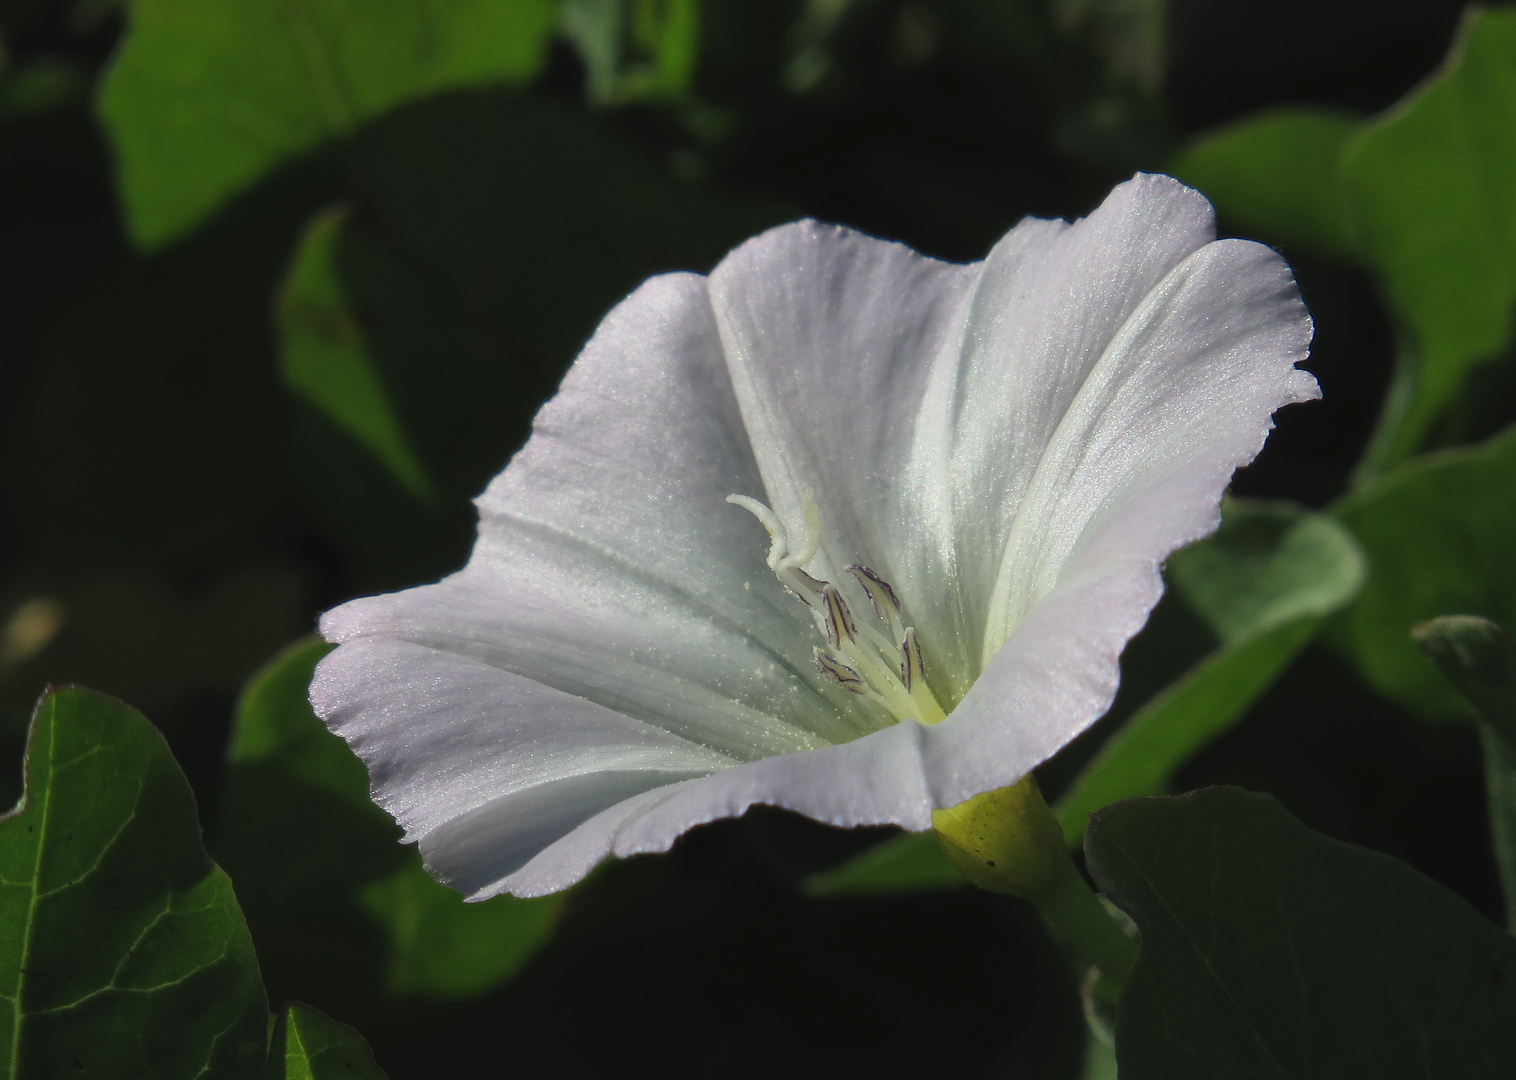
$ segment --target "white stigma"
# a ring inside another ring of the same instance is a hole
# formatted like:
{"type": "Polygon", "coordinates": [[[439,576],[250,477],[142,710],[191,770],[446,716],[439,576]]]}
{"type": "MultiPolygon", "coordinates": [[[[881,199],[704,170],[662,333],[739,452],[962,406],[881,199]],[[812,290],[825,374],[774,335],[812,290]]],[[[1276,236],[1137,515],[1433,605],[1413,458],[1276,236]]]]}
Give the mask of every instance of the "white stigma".
{"type": "Polygon", "coordinates": [[[906,625],[895,589],[882,577],[864,565],[854,564],[845,567],[869,601],[879,626],[858,623],[839,588],[804,571],[804,565],[814,559],[820,547],[820,516],[810,490],[804,496],[804,534],[799,545],[792,550],[788,530],[768,506],[748,496],[729,495],[726,501],[750,511],[764,526],[772,539],[766,563],[789,593],[806,604],[827,646],[813,648],[815,666],[830,682],[883,708],[897,720],[937,723],[946,715],[926,684],[920,648],[914,628],[906,625]]]}

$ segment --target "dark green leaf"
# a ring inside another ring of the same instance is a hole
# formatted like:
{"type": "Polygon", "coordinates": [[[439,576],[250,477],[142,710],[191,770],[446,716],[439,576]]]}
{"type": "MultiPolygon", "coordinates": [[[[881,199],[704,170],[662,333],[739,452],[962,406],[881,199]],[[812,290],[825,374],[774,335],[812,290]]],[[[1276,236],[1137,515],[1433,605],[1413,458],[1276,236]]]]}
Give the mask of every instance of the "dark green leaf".
{"type": "Polygon", "coordinates": [[[1479,714],[1493,850],[1506,902],[1507,926],[1516,931],[1516,646],[1500,625],[1474,616],[1445,616],[1417,625],[1411,635],[1479,714]]]}
{"type": "Polygon", "coordinates": [[[1205,744],[1232,726],[1316,633],[1322,617],[1349,602],[1364,578],[1363,558],[1351,537],[1334,521],[1287,503],[1228,501],[1222,526],[1214,536],[1177,553],[1169,560],[1168,579],[1223,642],[1218,650],[1140,709],[1115,732],[1058,805],[1058,814],[1070,844],[1078,844],[1090,812],[1119,799],[1162,791],[1173,772],[1205,744]]]}
{"type": "Polygon", "coordinates": [[[254,183],[279,162],[354,129],[400,104],[451,88],[525,82],[541,65],[555,14],[551,0],[437,0],[431,3],[352,4],[337,0],[216,0],[139,0],[127,7],[130,28],[100,88],[99,112],[115,146],[128,227],[137,244],[154,248],[192,228],[230,196],[254,183]]]}
{"type": "Polygon", "coordinates": [[[310,1006],[295,1001],[288,1006],[274,1030],[264,1080],[385,1080],[385,1074],[377,1065],[366,1042],[356,1030],[333,1020],[310,1006]]]}
{"type": "Polygon", "coordinates": [[[1464,1080],[1516,1076],[1516,942],[1450,891],[1388,856],[1331,840],[1302,826],[1269,797],[1221,787],[1172,798],[1132,800],[1096,813],[1085,840],[1088,865],[1101,889],[1138,923],[1143,940],[1141,955],[1122,995],[1117,1024],[1117,1056],[1122,1080],[1240,1080],[1253,1078],[1358,1080],[1464,1080]]]}
{"type": "Polygon", "coordinates": [[[1360,123],[1354,115],[1327,110],[1294,108],[1272,111],[1210,132],[1191,143],[1171,163],[1172,174],[1208,195],[1224,221],[1239,230],[1285,248],[1351,263],[1357,256],[1338,169],[1340,155],[1360,123]]]}
{"type": "Polygon", "coordinates": [[[1506,907],[1506,926],[1516,935],[1516,746],[1501,736],[1491,725],[1481,724],[1480,732],[1485,768],[1486,795],[1489,811],[1492,849],[1506,907]]]}
{"type": "Polygon", "coordinates": [[[1469,709],[1409,637],[1413,624],[1450,612],[1480,615],[1504,625],[1516,625],[1516,489],[1516,429],[1477,447],[1428,455],[1389,474],[1340,503],[1333,512],[1362,545],[1368,560],[1368,574],[1358,598],[1331,624],[1331,641],[1355,664],[1365,681],[1381,694],[1432,720],[1468,718],[1469,709]]]}
{"type": "Polygon", "coordinates": [[[228,878],[204,854],[192,793],[161,736],[143,716],[115,700],[78,689],[51,690],[37,706],[27,750],[25,796],[19,808],[0,823],[0,1017],[0,1076],[10,1079],[65,1076],[257,1077],[264,1057],[267,1005],[251,940],[228,878]]]}
{"type": "Polygon", "coordinates": [[[277,305],[281,338],[281,373],[286,386],[326,415],[379,459],[403,488],[424,502],[435,502],[440,493],[411,448],[368,353],[362,330],[353,318],[336,269],[334,250],[347,211],[340,207],[321,212],[310,221],[297,248],[277,305]]]}
{"type": "Polygon", "coordinates": [[[1458,691],[1495,730],[1516,748],[1516,648],[1509,634],[1498,624],[1478,616],[1450,615],[1436,618],[1414,626],[1411,631],[1412,639],[1433,661],[1458,691]]]}
{"type": "Polygon", "coordinates": [[[415,848],[398,844],[399,828],[369,798],[364,765],[311,712],[306,693],[314,668],[330,647],[314,639],[288,649],[250,683],[237,714],[226,795],[216,842],[217,853],[246,886],[244,904],[260,942],[272,986],[327,1001],[368,994],[353,1007],[365,1009],[376,995],[458,998],[476,995],[508,980],[551,935],[561,898],[526,900],[504,897],[473,905],[426,875],[415,848]]]}
{"type": "Polygon", "coordinates": [[[1473,367],[1500,355],[1509,347],[1516,290],[1516,26],[1516,11],[1470,9],[1442,71],[1419,91],[1357,135],[1343,154],[1344,181],[1353,199],[1365,248],[1399,316],[1412,336],[1419,360],[1412,383],[1402,388],[1403,409],[1382,453],[1391,465],[1417,449],[1432,422],[1456,397],[1473,367]]]}
{"type": "Polygon", "coordinates": [[[870,895],[926,891],[966,887],[968,882],[946,857],[934,832],[905,834],[877,845],[834,869],[810,876],[804,883],[804,891],[811,896],[870,895]]]}

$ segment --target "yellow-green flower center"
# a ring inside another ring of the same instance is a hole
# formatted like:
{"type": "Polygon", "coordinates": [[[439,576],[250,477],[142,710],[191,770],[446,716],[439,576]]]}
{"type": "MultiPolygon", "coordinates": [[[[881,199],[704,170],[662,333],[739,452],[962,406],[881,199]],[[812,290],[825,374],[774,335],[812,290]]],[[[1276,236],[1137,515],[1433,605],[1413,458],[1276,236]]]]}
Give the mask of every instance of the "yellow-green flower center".
{"type": "Polygon", "coordinates": [[[805,503],[805,534],[792,550],[788,530],[769,507],[750,497],[731,494],[726,501],[748,510],[766,527],[772,541],[766,562],[789,594],[806,604],[826,645],[813,648],[814,665],[828,681],[882,708],[898,721],[911,720],[932,725],[946,716],[927,684],[915,628],[906,625],[898,596],[888,581],[865,565],[853,564],[844,567],[871,603],[876,624],[858,621],[838,586],[810,575],[802,567],[816,556],[820,543],[819,514],[809,493],[805,503]]]}

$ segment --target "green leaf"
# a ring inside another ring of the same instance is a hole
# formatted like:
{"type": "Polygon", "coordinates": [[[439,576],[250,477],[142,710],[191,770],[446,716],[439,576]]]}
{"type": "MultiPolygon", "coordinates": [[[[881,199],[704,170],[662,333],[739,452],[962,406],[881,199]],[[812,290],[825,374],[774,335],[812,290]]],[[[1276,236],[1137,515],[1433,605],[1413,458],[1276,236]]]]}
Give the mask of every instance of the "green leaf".
{"type": "Polygon", "coordinates": [[[803,883],[803,891],[810,896],[883,895],[967,887],[968,882],[947,858],[933,831],[919,833],[907,833],[879,844],[833,869],[809,876],[803,883]]]}
{"type": "Polygon", "coordinates": [[[1516,746],[1500,735],[1493,725],[1480,724],[1480,733],[1485,769],[1486,796],[1489,809],[1492,849],[1505,903],[1507,929],[1516,935],[1516,746]]]}
{"type": "Polygon", "coordinates": [[[385,1074],[377,1065],[366,1042],[356,1030],[333,1020],[310,1006],[295,1001],[288,1006],[274,1030],[264,1080],[385,1080],[385,1074]]]}
{"type": "Polygon", "coordinates": [[[1241,1080],[1255,1077],[1350,1080],[1463,1080],[1516,1074],[1516,942],[1452,892],[1386,855],[1330,840],[1298,823],[1271,797],[1224,787],[1171,798],[1138,799],[1106,808],[1093,817],[1085,844],[1089,868],[1103,892],[1135,920],[1142,933],[1142,952],[1122,995],[1116,1029],[1117,1059],[1122,1080],[1241,1080]]]}
{"type": "Polygon", "coordinates": [[[102,81],[97,109],[115,147],[128,228],[135,242],[146,249],[160,246],[194,227],[231,196],[253,184],[282,161],[341,136],[398,105],[448,89],[527,81],[539,71],[553,26],[552,0],[434,0],[428,3],[349,3],[344,0],[138,0],[127,7],[129,24],[125,40],[102,81]]]}
{"type": "Polygon", "coordinates": [[[586,94],[597,105],[618,105],[636,102],[676,102],[688,97],[692,88],[699,43],[699,0],[562,0],[560,7],[560,28],[565,38],[574,45],[587,69],[586,94]]]}
{"type": "Polygon", "coordinates": [[[1440,617],[1414,626],[1411,631],[1412,639],[1433,661],[1444,675],[1487,723],[1516,748],[1516,648],[1507,632],[1495,622],[1475,616],[1453,615],[1440,617]]]}
{"type": "Polygon", "coordinates": [[[1339,175],[1339,157],[1360,123],[1353,114],[1321,109],[1291,108],[1271,111],[1204,134],[1185,148],[1169,165],[1173,175],[1207,194],[1225,221],[1245,233],[1286,248],[1350,263],[1356,261],[1357,252],[1339,175]]]}
{"type": "Polygon", "coordinates": [[[1516,620],[1516,498],[1516,428],[1479,446],[1431,454],[1406,464],[1345,499],[1332,511],[1365,549],[1369,572],[1359,596],[1330,626],[1330,642],[1350,660],[1371,688],[1429,720],[1468,719],[1469,709],[1408,635],[1415,623],[1449,613],[1475,614],[1511,626],[1516,620]]]}
{"type": "Polygon", "coordinates": [[[1516,11],[1470,9],[1442,70],[1418,91],[1357,135],[1343,153],[1343,179],[1354,201],[1361,236],[1396,313],[1413,339],[1417,362],[1413,381],[1400,390],[1403,408],[1382,451],[1386,463],[1394,463],[1416,450],[1441,412],[1454,401],[1472,369],[1501,355],[1510,345],[1512,304],[1516,301],[1516,11]]]}
{"type": "Polygon", "coordinates": [[[400,829],[369,798],[365,766],[311,712],[306,693],[314,668],[331,647],[315,639],[297,644],[275,659],[250,682],[238,711],[215,850],[240,881],[246,881],[244,903],[272,980],[294,994],[351,1002],[354,1009],[372,1007],[374,996],[450,998],[473,997],[507,981],[552,935],[562,898],[557,896],[525,901],[507,896],[472,905],[425,874],[415,847],[399,845],[400,829]]]}
{"type": "Polygon", "coordinates": [[[394,874],[362,887],[358,902],[386,931],[391,944],[386,983],[394,996],[450,999],[475,997],[509,980],[551,938],[561,906],[558,896],[526,900],[505,896],[481,903],[465,904],[460,894],[434,881],[417,859],[394,874]]]}
{"type": "Polygon", "coordinates": [[[51,691],[38,703],[27,748],[25,793],[20,807],[0,822],[0,1066],[5,1080],[52,1076],[257,1077],[264,1057],[267,1005],[253,946],[228,877],[211,862],[202,848],[193,794],[160,734],[142,715],[111,698],[73,688],[51,691]]]}
{"type": "Polygon", "coordinates": [[[1114,732],[1058,805],[1058,815],[1070,845],[1079,843],[1089,814],[1112,801],[1163,791],[1171,775],[1200,748],[1233,725],[1315,635],[1322,618],[1351,600],[1364,578],[1364,560],[1352,538],[1331,519],[1287,503],[1232,500],[1225,505],[1222,526],[1214,536],[1174,554],[1168,565],[1168,579],[1219,637],[1221,646],[1187,674],[1158,694],[1114,732]]]}
{"type": "Polygon", "coordinates": [[[424,503],[436,503],[441,494],[410,446],[370,357],[362,330],[353,316],[336,268],[336,242],[347,214],[346,207],[334,207],[317,214],[305,228],[278,299],[278,318],[281,335],[281,374],[286,386],[336,423],[376,457],[402,487],[424,503]]]}
{"type": "Polygon", "coordinates": [[[1508,928],[1516,932],[1516,646],[1502,628],[1491,621],[1471,616],[1445,616],[1417,625],[1411,633],[1415,641],[1481,716],[1480,730],[1494,856],[1505,899],[1508,928]]]}

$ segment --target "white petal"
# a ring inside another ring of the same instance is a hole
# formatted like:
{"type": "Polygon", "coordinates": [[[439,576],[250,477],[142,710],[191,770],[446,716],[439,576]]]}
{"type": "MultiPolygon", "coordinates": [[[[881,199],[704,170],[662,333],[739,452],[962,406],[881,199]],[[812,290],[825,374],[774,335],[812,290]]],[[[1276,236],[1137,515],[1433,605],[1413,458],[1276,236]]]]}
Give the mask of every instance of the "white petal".
{"type": "Polygon", "coordinates": [[[844,691],[823,687],[810,658],[815,632],[803,606],[782,593],[764,563],[765,540],[749,514],[724,502],[726,495],[760,486],[725,369],[703,278],[682,273],[652,279],[608,315],[552,399],[537,416],[531,440],[480,498],[480,537],[466,569],[438,585],[351,602],[324,617],[321,632],[335,642],[382,635],[464,654],[620,711],[747,760],[852,738],[870,729],[869,717],[846,703],[844,691]]]}
{"type": "Polygon", "coordinates": [[[823,547],[811,571],[829,580],[846,582],[845,565],[859,560],[889,578],[898,573],[895,558],[919,549],[919,534],[901,509],[899,484],[930,367],[927,360],[956,338],[958,317],[979,270],[926,258],[899,244],[883,242],[848,229],[807,221],[773,229],[736,249],[710,274],[710,292],[738,401],[762,478],[762,490],[739,492],[766,500],[794,534],[803,530],[803,499],[812,490],[822,518],[823,547]]]}
{"type": "Polygon", "coordinates": [[[901,724],[840,746],[769,758],[744,765],[654,727],[499,669],[454,654],[394,640],[364,639],[340,646],[319,665],[310,693],[316,710],[366,764],[375,801],[398,819],[409,841],[418,842],[429,872],[476,900],[507,891],[526,897],[566,888],[606,856],[666,850],[684,831],[704,822],[739,815],[755,802],[786,807],[838,826],[897,823],[916,829],[929,828],[931,806],[921,766],[919,725],[901,724]]]}
{"type": "Polygon", "coordinates": [[[470,899],[480,899],[507,891],[519,896],[542,895],[571,885],[607,854],[625,856],[667,850],[680,835],[699,824],[740,815],[755,804],[784,807],[827,823],[845,827],[894,823],[919,832],[930,827],[932,804],[923,773],[920,741],[925,728],[905,722],[845,744],[749,763],[705,777],[671,785],[624,801],[594,817],[513,874],[478,890],[470,899]]]}
{"type": "Polygon", "coordinates": [[[343,644],[319,670],[312,701],[369,764],[378,800],[401,820],[436,874],[480,898],[503,890],[529,896],[569,885],[606,854],[664,850],[689,827],[766,802],[841,825],[889,822],[925,829],[932,810],[1018,779],[1103,712],[1114,692],[1119,654],[1162,590],[1157,566],[1174,549],[1216,527],[1218,499],[1233,469],[1257,454],[1277,406],[1316,395],[1314,381],[1292,367],[1305,353],[1310,327],[1282,261],[1256,244],[1213,243],[1208,205],[1166,178],[1137,178],[1083,223],[1024,222],[982,266],[952,267],[849,231],[805,223],[772,231],[733,252],[706,283],[688,274],[652,280],[609,315],[536,425],[532,440],[480,499],[481,537],[467,569],[437,586],[347,604],[323,619],[323,634],[343,644]],[[946,679],[959,708],[934,728],[907,722],[867,734],[872,722],[810,668],[814,628],[764,567],[765,537],[746,513],[723,502],[730,492],[763,497],[798,531],[807,489],[822,507],[825,546],[815,569],[834,579],[842,562],[865,561],[894,581],[927,646],[930,678],[946,679]]]}
{"type": "Polygon", "coordinates": [[[468,658],[395,640],[365,639],[342,645],[320,664],[310,692],[315,709],[368,766],[374,799],[397,819],[409,840],[420,841],[430,869],[442,880],[469,893],[512,872],[590,818],[623,799],[691,777],[704,776],[736,764],[730,758],[613,711],[468,658]]]}
{"type": "Polygon", "coordinates": [[[1263,245],[1229,239],[1207,245],[1175,268],[1130,317],[1090,374],[1046,450],[1019,510],[1007,548],[1001,584],[1010,635],[953,715],[926,734],[927,771],[937,805],[951,805],[980,791],[1008,784],[1063,746],[1107,708],[1116,688],[1120,652],[1163,590],[1158,566],[1174,550],[1213,531],[1219,522],[1218,501],[1234,469],[1251,461],[1263,445],[1277,407],[1320,396],[1314,378],[1292,365],[1306,357],[1312,328],[1283,259],[1263,245]]]}
{"type": "Polygon", "coordinates": [[[1027,218],[997,245],[985,263],[956,341],[936,359],[902,486],[907,498],[907,515],[926,529],[921,558],[897,584],[912,597],[913,613],[922,602],[934,605],[929,615],[917,617],[934,682],[946,682],[950,699],[959,699],[980,671],[993,592],[1024,493],[1073,400],[1119,329],[1172,268],[1215,237],[1213,210],[1200,194],[1164,176],[1142,175],[1115,188],[1098,209],[1073,225],[1027,218]],[[957,583],[952,590],[933,586],[944,579],[957,583]]]}

